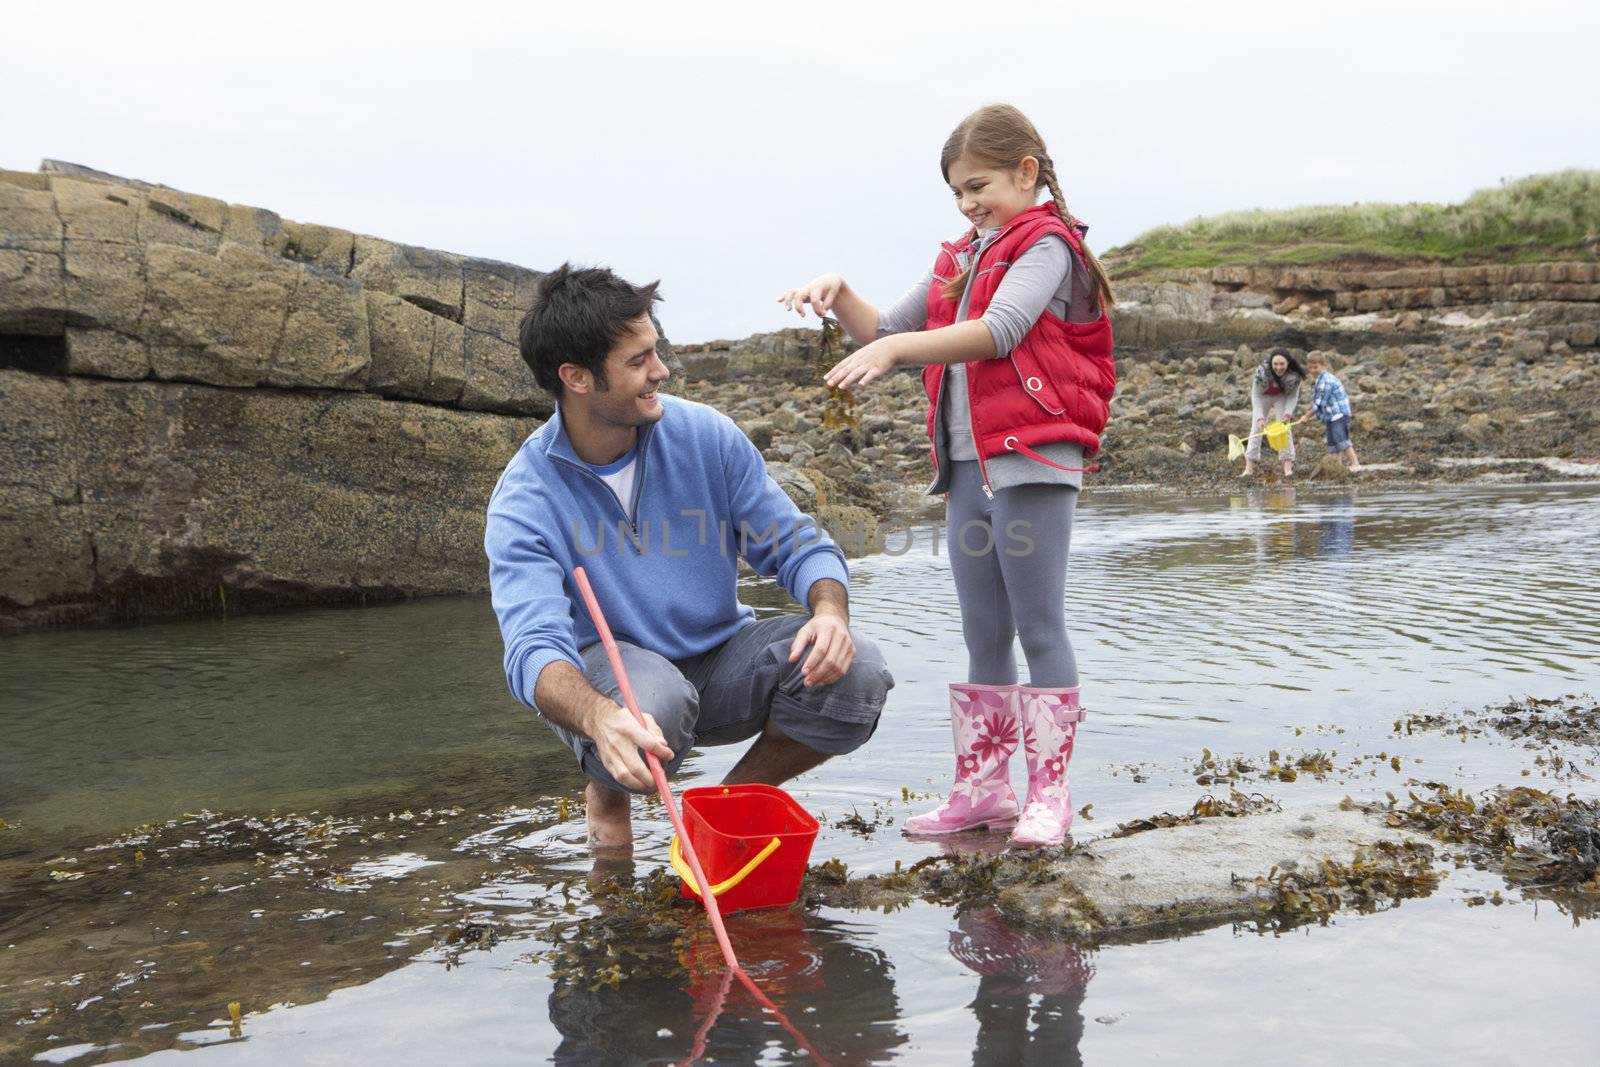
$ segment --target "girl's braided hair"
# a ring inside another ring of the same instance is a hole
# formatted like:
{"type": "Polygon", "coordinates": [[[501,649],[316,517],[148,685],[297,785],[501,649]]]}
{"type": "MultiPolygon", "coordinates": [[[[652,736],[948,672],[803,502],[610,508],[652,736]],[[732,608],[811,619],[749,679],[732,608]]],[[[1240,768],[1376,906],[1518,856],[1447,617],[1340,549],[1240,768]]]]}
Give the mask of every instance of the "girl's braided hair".
{"type": "MultiPolygon", "coordinates": [[[[1039,165],[1038,179],[1050,192],[1057,209],[1066,225],[1079,233],[1083,257],[1091,279],[1091,304],[1100,309],[1109,308],[1114,302],[1109,279],[1103,267],[1080,237],[1084,228],[1069,212],[1054,165],[1036,128],[1018,108],[1007,104],[991,104],[981,108],[965,118],[948,137],[941,153],[940,163],[943,176],[948,181],[950,167],[959,159],[966,156],[998,169],[1015,170],[1025,158],[1032,155],[1039,165]]],[[[947,298],[959,299],[969,279],[971,267],[946,284],[944,291],[947,298]]]]}

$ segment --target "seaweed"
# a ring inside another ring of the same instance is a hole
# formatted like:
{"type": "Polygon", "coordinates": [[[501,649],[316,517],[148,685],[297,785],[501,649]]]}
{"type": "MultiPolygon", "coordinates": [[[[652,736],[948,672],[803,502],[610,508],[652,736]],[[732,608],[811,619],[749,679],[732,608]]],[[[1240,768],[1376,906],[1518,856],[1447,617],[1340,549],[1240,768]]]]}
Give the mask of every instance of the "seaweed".
{"type": "Polygon", "coordinates": [[[1398,906],[1402,900],[1432,894],[1442,879],[1434,864],[1434,848],[1419,842],[1394,843],[1385,841],[1358,848],[1348,864],[1325,858],[1316,868],[1284,870],[1275,867],[1264,877],[1236,880],[1256,886],[1259,892],[1256,902],[1260,932],[1277,932],[1314,922],[1325,926],[1339,910],[1353,909],[1365,914],[1398,906]]]}
{"type": "MultiPolygon", "coordinates": [[[[823,412],[823,428],[830,431],[855,428],[861,420],[854,410],[856,399],[852,391],[829,386],[823,412]]],[[[822,316],[821,338],[818,350],[818,379],[846,355],[846,344],[843,330],[839,322],[831,316],[822,316]]]]}
{"type": "Polygon", "coordinates": [[[802,892],[808,904],[870,909],[889,913],[919,901],[957,908],[991,905],[1008,888],[1021,885],[1044,885],[1067,884],[1055,863],[1071,849],[1067,848],[1025,853],[955,852],[926,857],[891,873],[851,878],[845,865],[835,860],[809,868],[802,892]]]}
{"type": "Polygon", "coordinates": [[[1569,694],[1563,697],[1542,698],[1528,697],[1463,713],[1467,720],[1444,714],[1413,714],[1394,723],[1394,733],[1409,735],[1419,730],[1455,734],[1464,742],[1470,737],[1483,736],[1491,730],[1507,739],[1534,741],[1549,745],[1560,743],[1590,746],[1600,745],[1600,704],[1590,698],[1569,694]]]}
{"type": "Polygon", "coordinates": [[[870,838],[880,828],[892,824],[893,820],[892,814],[881,807],[877,802],[872,805],[871,818],[864,817],[853,807],[851,813],[831,823],[832,828],[851,832],[863,837],[870,838]]]}
{"type": "Polygon", "coordinates": [[[675,974],[682,966],[681,956],[689,927],[700,910],[698,904],[681,896],[679,879],[669,869],[659,868],[639,880],[621,877],[604,879],[592,889],[593,910],[568,921],[546,924],[535,935],[552,946],[527,956],[549,964],[558,996],[566,996],[576,987],[593,992],[603,988],[617,989],[629,977],[675,974]]]}
{"type": "Polygon", "coordinates": [[[1579,798],[1571,794],[1563,797],[1528,786],[1487,790],[1477,796],[1441,783],[1424,783],[1431,793],[1422,797],[1412,790],[1403,806],[1391,795],[1387,809],[1367,805],[1366,810],[1384,810],[1387,825],[1418,830],[1457,847],[1457,862],[1500,873],[1508,883],[1528,895],[1550,899],[1577,920],[1600,912],[1600,801],[1579,798]]]}
{"type": "Polygon", "coordinates": [[[1600,745],[1600,704],[1591,700],[1584,702],[1573,696],[1565,698],[1538,699],[1532,697],[1485,710],[1491,727],[1503,736],[1514,739],[1531,739],[1543,742],[1562,742],[1587,745],[1600,745]]]}
{"type": "Polygon", "coordinates": [[[1297,756],[1280,754],[1277,750],[1270,750],[1264,759],[1252,760],[1241,755],[1222,757],[1214,755],[1209,748],[1203,748],[1201,757],[1192,770],[1196,783],[1203,786],[1234,783],[1255,777],[1261,780],[1289,782],[1295,781],[1301,773],[1307,773],[1320,780],[1335,771],[1333,760],[1337,752],[1319,750],[1297,756]]]}
{"type": "Polygon", "coordinates": [[[1228,797],[1220,800],[1209,793],[1201,797],[1187,814],[1178,815],[1168,812],[1120,823],[1108,838],[1120,838],[1151,830],[1177,826],[1208,818],[1245,816],[1261,812],[1282,810],[1277,802],[1259,793],[1245,794],[1233,788],[1228,797]]]}

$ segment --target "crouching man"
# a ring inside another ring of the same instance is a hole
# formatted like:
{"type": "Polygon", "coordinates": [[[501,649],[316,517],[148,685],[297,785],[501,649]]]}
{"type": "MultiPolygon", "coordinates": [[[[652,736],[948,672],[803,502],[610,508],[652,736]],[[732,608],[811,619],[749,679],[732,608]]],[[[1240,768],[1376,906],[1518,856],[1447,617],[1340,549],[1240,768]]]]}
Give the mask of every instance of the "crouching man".
{"type": "Polygon", "coordinates": [[[864,744],[873,732],[893,681],[875,644],[849,629],[847,568],[841,552],[768,476],[761,455],[729,418],[707,406],[656,393],[670,373],[657,354],[658,337],[650,316],[657,285],[635,286],[604,270],[565,266],[546,276],[520,328],[520,350],[540,386],[558,398],[557,413],[526,440],[508,465],[489,502],[485,542],[493,599],[505,646],[504,666],[511,693],[540,714],[573,751],[585,775],[589,840],[592,848],[631,850],[630,794],[654,791],[641,749],[655,754],[673,775],[691,748],[756,739],[723,782],[777,784],[864,744]],[[647,725],[640,727],[620,702],[619,687],[571,575],[583,565],[612,629],[647,725]],[[758,619],[735,596],[740,557],[759,574],[775,578],[809,612],[758,619]]]}

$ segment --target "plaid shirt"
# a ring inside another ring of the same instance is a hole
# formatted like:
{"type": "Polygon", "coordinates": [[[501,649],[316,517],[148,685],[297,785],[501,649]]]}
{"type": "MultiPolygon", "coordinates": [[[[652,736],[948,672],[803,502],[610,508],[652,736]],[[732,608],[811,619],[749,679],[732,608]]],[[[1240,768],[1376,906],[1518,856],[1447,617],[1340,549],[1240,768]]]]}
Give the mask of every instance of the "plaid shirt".
{"type": "Polygon", "coordinates": [[[1352,414],[1347,392],[1340,381],[1332,372],[1324,370],[1316,377],[1311,404],[1313,413],[1323,422],[1330,422],[1342,417],[1347,419],[1352,414]]]}

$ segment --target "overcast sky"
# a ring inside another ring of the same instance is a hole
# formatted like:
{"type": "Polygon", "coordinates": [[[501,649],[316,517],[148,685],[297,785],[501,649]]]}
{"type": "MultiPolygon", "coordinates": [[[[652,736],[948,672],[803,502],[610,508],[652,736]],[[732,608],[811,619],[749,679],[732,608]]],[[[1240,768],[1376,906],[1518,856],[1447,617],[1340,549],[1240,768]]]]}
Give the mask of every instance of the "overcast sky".
{"type": "Polygon", "coordinates": [[[776,293],[826,270],[839,270],[867,299],[888,304],[930,264],[938,242],[961,229],[936,164],[943,137],[972,107],[1002,99],[1026,110],[1046,136],[1073,211],[1091,224],[1090,245],[1103,250],[1155,225],[1237,208],[1371,200],[1457,200],[1502,178],[1600,162],[1594,44],[1600,37],[1600,3],[1361,0],[1312,5],[1246,0],[1169,3],[896,2],[710,3],[427,4],[83,2],[7,9],[0,166],[32,171],[44,157],[61,159],[386,238],[545,269],[568,259],[609,265],[636,281],[661,278],[667,334],[682,343],[782,327],[776,293]]]}

